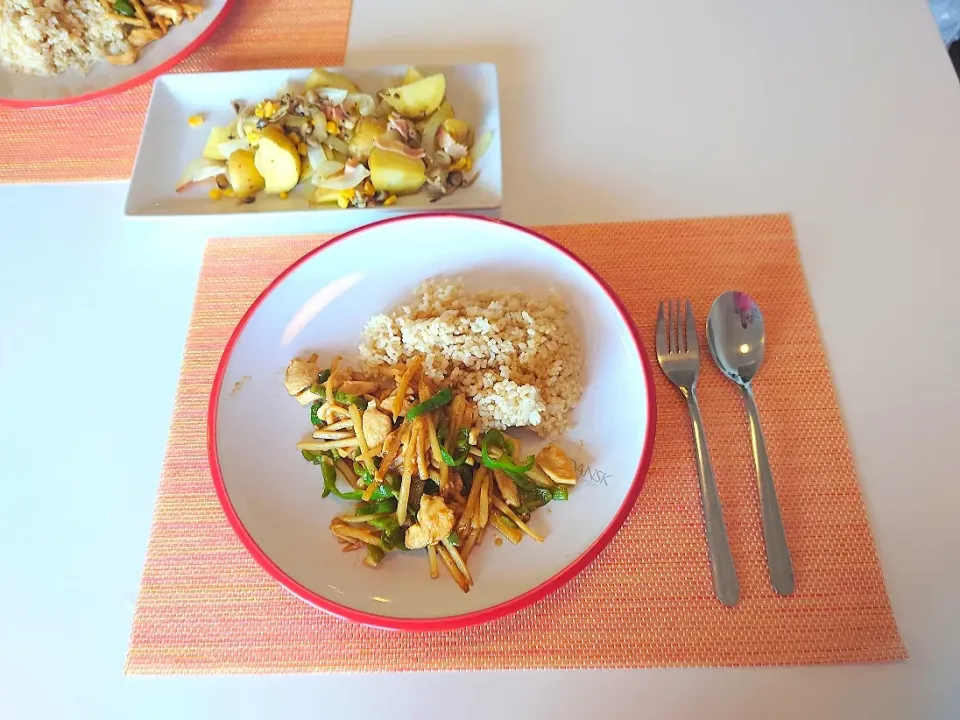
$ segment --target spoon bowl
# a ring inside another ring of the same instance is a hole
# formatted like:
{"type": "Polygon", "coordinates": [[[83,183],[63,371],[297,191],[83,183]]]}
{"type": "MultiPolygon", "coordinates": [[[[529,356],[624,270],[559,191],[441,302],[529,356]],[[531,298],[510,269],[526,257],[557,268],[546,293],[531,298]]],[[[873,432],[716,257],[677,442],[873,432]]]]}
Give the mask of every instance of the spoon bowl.
{"type": "Polygon", "coordinates": [[[707,321],[707,338],[710,351],[720,370],[738,384],[749,384],[758,371],[764,356],[766,340],[764,321],[759,308],[752,298],[745,293],[733,291],[720,295],[712,305],[707,321]]]}

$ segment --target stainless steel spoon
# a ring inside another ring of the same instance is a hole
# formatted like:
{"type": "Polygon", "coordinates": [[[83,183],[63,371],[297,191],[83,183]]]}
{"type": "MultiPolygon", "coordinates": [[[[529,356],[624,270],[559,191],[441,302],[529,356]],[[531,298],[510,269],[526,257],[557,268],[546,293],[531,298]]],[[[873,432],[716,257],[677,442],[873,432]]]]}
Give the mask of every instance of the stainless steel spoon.
{"type": "Polygon", "coordinates": [[[753,393],[750,383],[760,366],[765,351],[765,334],[763,318],[757,305],[750,296],[740,292],[726,292],[715,300],[709,313],[707,325],[708,346],[713,359],[724,374],[740,387],[748,415],[758,484],[763,532],[771,581],[774,588],[781,595],[793,594],[795,587],[795,579],[763,434],[753,393]]]}

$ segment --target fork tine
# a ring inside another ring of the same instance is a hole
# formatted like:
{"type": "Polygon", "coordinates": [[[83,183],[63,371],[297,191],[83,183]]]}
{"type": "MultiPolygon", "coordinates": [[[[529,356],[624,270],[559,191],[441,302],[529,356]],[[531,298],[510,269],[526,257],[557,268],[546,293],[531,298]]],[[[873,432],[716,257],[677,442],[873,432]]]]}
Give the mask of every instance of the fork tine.
{"type": "Polygon", "coordinates": [[[671,330],[672,352],[678,354],[681,352],[679,341],[679,327],[680,323],[679,310],[679,303],[675,300],[671,300],[671,315],[672,319],[671,326],[671,330]]]}
{"type": "Polygon", "coordinates": [[[662,300],[659,307],[657,318],[656,339],[656,347],[658,356],[669,354],[669,349],[665,324],[665,314],[664,303],[662,300]]]}
{"type": "Polygon", "coordinates": [[[693,313],[691,302],[687,298],[686,303],[686,349],[688,353],[692,352],[699,353],[699,347],[696,323],[693,313]]]}
{"type": "Polygon", "coordinates": [[[678,337],[678,347],[680,348],[680,352],[686,353],[688,349],[686,341],[686,333],[687,323],[686,323],[681,300],[677,300],[677,309],[678,323],[677,327],[678,337]]]}

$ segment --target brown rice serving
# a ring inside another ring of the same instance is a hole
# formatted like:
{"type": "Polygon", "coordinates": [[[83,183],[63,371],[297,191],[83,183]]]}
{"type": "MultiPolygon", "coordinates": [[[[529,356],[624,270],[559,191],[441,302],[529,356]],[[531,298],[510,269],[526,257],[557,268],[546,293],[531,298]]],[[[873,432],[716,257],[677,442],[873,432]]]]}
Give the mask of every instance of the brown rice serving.
{"type": "Polygon", "coordinates": [[[14,71],[36,75],[51,76],[73,69],[87,74],[98,61],[107,56],[119,55],[129,50],[129,45],[121,26],[111,18],[98,0],[0,0],[0,62],[14,71]]]}
{"type": "Polygon", "coordinates": [[[581,395],[582,350],[579,337],[571,325],[566,307],[555,294],[541,300],[517,291],[466,291],[461,282],[440,279],[427,281],[416,290],[418,304],[400,307],[392,313],[376,315],[367,323],[359,353],[370,365],[393,365],[417,355],[424,355],[424,372],[430,378],[448,383],[476,402],[481,424],[499,429],[528,426],[543,437],[554,438],[566,429],[568,414],[581,395]]]}

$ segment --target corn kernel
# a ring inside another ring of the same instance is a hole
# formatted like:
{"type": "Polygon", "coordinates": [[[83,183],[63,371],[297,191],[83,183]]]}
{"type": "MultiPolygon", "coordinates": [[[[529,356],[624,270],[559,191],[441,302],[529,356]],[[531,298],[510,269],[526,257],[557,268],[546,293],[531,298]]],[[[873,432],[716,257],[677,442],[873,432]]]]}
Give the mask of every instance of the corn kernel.
{"type": "Polygon", "coordinates": [[[305,142],[300,142],[297,146],[298,155],[299,153],[302,157],[307,155],[307,146],[305,142]]]}
{"type": "Polygon", "coordinates": [[[363,191],[366,197],[373,197],[376,191],[371,181],[366,179],[363,186],[363,191]]]}
{"type": "Polygon", "coordinates": [[[252,130],[247,132],[246,137],[247,141],[252,144],[259,142],[260,136],[260,132],[252,130]]]}
{"type": "Polygon", "coordinates": [[[339,131],[337,124],[332,121],[328,121],[326,127],[327,133],[330,135],[337,135],[339,131]]]}
{"type": "Polygon", "coordinates": [[[386,206],[390,206],[396,203],[398,198],[394,195],[390,195],[384,200],[383,205],[386,206]]]}
{"type": "Polygon", "coordinates": [[[199,127],[204,123],[204,119],[202,115],[194,115],[188,118],[188,124],[192,127],[199,127]]]}
{"type": "Polygon", "coordinates": [[[264,113],[262,107],[258,106],[255,110],[255,116],[262,119],[264,117],[264,113]]]}
{"type": "Polygon", "coordinates": [[[279,198],[283,200],[288,198],[289,197],[289,193],[284,191],[279,193],[279,198]]]}
{"type": "Polygon", "coordinates": [[[270,101],[263,102],[263,109],[264,117],[268,118],[273,116],[276,112],[278,108],[274,103],[270,101]]]}
{"type": "Polygon", "coordinates": [[[228,188],[224,190],[223,191],[223,196],[231,198],[235,196],[235,192],[232,188],[228,188]]]}
{"type": "Polygon", "coordinates": [[[464,171],[470,171],[472,168],[472,159],[469,155],[465,157],[464,171]]]}
{"type": "Polygon", "coordinates": [[[337,203],[340,208],[345,209],[350,206],[350,199],[341,194],[337,199],[337,203]]]}
{"type": "Polygon", "coordinates": [[[215,200],[219,200],[223,195],[223,191],[218,188],[214,188],[209,191],[209,195],[210,199],[215,200]]]}

